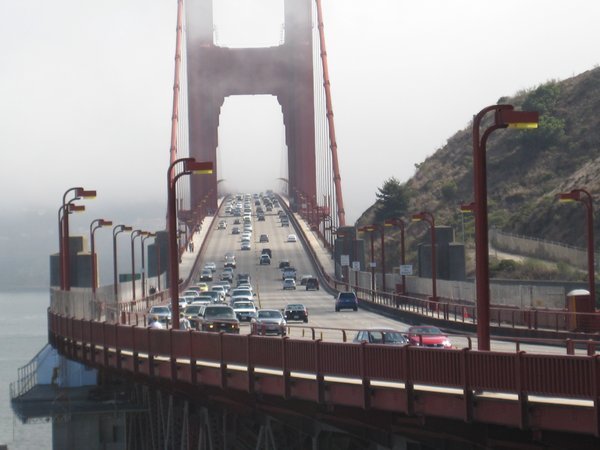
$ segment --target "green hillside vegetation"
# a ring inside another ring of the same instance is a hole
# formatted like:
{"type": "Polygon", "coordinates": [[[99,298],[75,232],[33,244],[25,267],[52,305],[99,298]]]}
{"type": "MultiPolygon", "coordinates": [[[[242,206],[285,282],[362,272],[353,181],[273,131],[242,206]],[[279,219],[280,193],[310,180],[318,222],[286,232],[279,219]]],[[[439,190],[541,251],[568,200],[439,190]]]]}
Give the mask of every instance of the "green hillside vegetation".
{"type": "MultiPolygon", "coordinates": [[[[497,102],[513,104],[517,109],[538,111],[541,117],[538,130],[515,130],[497,131],[491,135],[487,145],[487,165],[489,225],[508,232],[585,247],[585,209],[581,203],[564,204],[556,202],[556,193],[582,187],[591,192],[597,206],[600,190],[600,67],[563,81],[551,81],[509,97],[500,98],[497,102]]],[[[359,218],[358,225],[380,222],[387,217],[402,217],[408,222],[410,213],[426,210],[435,214],[436,225],[454,226],[458,241],[462,240],[462,218],[459,205],[473,201],[472,142],[472,129],[470,124],[447,140],[447,144],[418,165],[415,175],[404,184],[393,178],[384,181],[377,195],[378,201],[359,218]],[[385,194],[395,194],[399,198],[387,198],[385,194]]],[[[427,230],[425,224],[414,224],[407,227],[408,252],[413,252],[427,230]]],[[[564,276],[579,278],[581,274],[564,267],[549,269],[551,278],[564,276]]],[[[472,245],[473,229],[473,218],[465,215],[465,232],[472,245]]],[[[540,278],[546,277],[549,273],[538,267],[527,272],[538,274],[540,278]]],[[[390,262],[397,266],[398,256],[390,247],[390,262]]],[[[595,222],[595,234],[600,238],[600,219],[595,222]]],[[[496,272],[502,275],[516,272],[505,268],[496,272]]],[[[481,129],[488,126],[493,114],[489,114],[481,129]]]]}

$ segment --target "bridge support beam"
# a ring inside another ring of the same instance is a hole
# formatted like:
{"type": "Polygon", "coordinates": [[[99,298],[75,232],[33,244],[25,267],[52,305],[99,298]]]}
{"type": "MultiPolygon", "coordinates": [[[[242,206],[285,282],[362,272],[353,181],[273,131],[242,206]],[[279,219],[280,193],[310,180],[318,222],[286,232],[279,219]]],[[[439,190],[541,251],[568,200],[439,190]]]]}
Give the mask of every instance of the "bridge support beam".
{"type": "MultiPolygon", "coordinates": [[[[191,200],[193,209],[199,204],[203,196],[210,192],[209,207],[213,209],[217,207],[217,188],[218,171],[216,154],[220,111],[226,97],[233,95],[275,95],[282,109],[288,155],[288,192],[294,196],[299,191],[312,198],[316,193],[314,110],[312,38],[312,0],[284,0],[285,24],[285,42],[278,47],[258,48],[228,48],[215,46],[213,38],[213,0],[189,0],[186,7],[187,35],[187,71],[189,99],[190,156],[199,161],[212,161],[216,170],[210,175],[191,179],[191,200]]],[[[250,155],[253,149],[240,149],[250,155]]]]}

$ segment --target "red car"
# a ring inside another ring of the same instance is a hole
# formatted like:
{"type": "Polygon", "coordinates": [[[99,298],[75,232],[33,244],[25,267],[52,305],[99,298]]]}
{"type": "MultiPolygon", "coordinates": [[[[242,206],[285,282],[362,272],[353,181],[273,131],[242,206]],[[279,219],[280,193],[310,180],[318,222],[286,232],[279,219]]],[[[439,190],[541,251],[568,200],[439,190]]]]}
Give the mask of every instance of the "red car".
{"type": "Polygon", "coordinates": [[[434,326],[413,326],[408,329],[407,335],[410,345],[432,348],[452,348],[452,344],[449,340],[447,335],[438,328],[434,326]]]}

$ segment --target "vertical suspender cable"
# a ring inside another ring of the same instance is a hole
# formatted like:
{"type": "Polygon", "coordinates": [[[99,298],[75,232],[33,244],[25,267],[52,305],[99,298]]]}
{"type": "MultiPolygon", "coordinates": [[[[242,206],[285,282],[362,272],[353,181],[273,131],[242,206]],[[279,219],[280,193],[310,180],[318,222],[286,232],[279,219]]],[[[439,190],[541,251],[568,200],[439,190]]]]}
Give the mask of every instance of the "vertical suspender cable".
{"type": "Polygon", "coordinates": [[[330,143],[333,171],[333,179],[335,186],[335,197],[337,204],[337,213],[340,227],[345,225],[345,215],[343,203],[343,198],[341,188],[341,178],[339,170],[336,139],[331,96],[327,57],[323,26],[323,21],[321,4],[321,0],[315,0],[317,5],[318,23],[323,71],[323,75],[325,88],[330,143]]]}
{"type": "MultiPolygon", "coordinates": [[[[170,157],[170,163],[174,162],[177,158],[177,136],[179,107],[180,77],[181,58],[182,36],[183,8],[183,0],[178,0],[177,15],[176,46],[175,65],[173,91],[173,102],[172,113],[171,134],[170,157]]],[[[172,174],[174,177],[175,173],[172,174]]]]}

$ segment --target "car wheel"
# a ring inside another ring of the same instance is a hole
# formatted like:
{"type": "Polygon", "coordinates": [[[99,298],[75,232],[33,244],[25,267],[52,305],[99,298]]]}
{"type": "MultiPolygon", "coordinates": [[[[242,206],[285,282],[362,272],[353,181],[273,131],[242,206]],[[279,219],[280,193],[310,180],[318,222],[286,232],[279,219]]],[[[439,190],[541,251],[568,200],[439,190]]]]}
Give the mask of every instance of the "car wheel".
{"type": "Polygon", "coordinates": [[[306,318],[302,321],[305,323],[308,323],[308,318],[306,318]]]}
{"type": "Polygon", "coordinates": [[[355,307],[352,309],[356,312],[357,311],[357,307],[355,307]]]}

